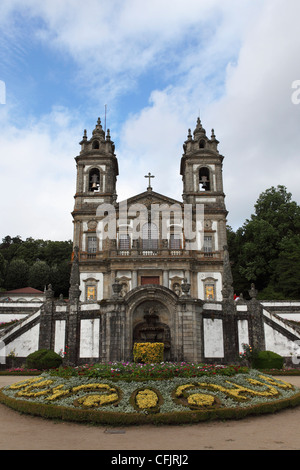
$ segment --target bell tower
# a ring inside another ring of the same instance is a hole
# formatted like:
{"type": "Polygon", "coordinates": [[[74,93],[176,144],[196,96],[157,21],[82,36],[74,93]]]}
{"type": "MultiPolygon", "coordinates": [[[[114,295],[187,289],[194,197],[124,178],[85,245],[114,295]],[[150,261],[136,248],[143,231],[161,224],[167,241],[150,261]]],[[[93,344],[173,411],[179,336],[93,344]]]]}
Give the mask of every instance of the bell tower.
{"type": "Polygon", "coordinates": [[[110,132],[108,128],[106,135],[102,127],[100,118],[99,117],[90,139],[88,139],[86,129],[80,143],[81,147],[79,155],[75,157],[77,172],[76,188],[74,210],[72,214],[74,221],[74,246],[78,246],[81,250],[83,247],[83,233],[96,224],[95,222],[96,212],[99,205],[104,203],[114,205],[117,199],[116,188],[116,184],[118,173],[118,162],[115,153],[115,146],[110,137],[110,132]]]}
{"type": "Polygon", "coordinates": [[[182,176],[183,184],[183,202],[194,206],[197,204],[203,204],[204,208],[204,245],[203,249],[205,257],[208,261],[212,257],[212,253],[218,253],[222,258],[224,246],[227,245],[226,224],[227,211],[225,205],[225,195],[223,189],[223,185],[222,166],[224,157],[219,153],[218,148],[219,141],[217,140],[213,128],[209,139],[198,117],[193,136],[189,128],[187,139],[184,143],[183,148],[184,152],[181,159],[181,163],[180,172],[182,176]]]}
{"type": "Polygon", "coordinates": [[[77,165],[77,183],[75,199],[75,210],[79,210],[98,203],[114,203],[116,199],[116,181],[118,174],[118,163],[114,152],[115,148],[114,143],[111,141],[109,128],[106,135],[102,127],[100,118],[99,117],[95,128],[92,133],[92,137],[88,140],[86,130],[80,143],[81,147],[80,154],[75,158],[77,165]]]}
{"type": "Polygon", "coordinates": [[[222,168],[223,156],[219,154],[218,147],[219,141],[216,139],[213,128],[210,140],[207,136],[206,132],[201,123],[198,117],[196,127],[192,135],[189,128],[187,140],[184,143],[183,147],[184,151],[181,161],[181,165],[180,172],[182,176],[183,184],[183,198],[184,202],[192,204],[197,202],[207,204],[216,208],[225,210],[222,175],[222,168]]]}

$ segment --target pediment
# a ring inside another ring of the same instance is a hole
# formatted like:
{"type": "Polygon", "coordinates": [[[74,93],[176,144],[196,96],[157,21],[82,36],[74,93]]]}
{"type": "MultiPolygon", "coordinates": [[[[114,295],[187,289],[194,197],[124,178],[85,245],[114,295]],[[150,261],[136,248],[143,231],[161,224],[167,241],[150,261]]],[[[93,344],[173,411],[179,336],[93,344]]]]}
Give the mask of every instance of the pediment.
{"type": "Polygon", "coordinates": [[[121,206],[119,205],[126,202],[128,207],[134,204],[141,204],[147,207],[148,208],[150,208],[152,204],[163,204],[172,205],[174,204],[181,205],[184,203],[181,201],[179,201],[161,194],[153,191],[146,191],[144,192],[136,195],[129,198],[125,201],[122,201],[117,204],[117,206],[121,206]]]}

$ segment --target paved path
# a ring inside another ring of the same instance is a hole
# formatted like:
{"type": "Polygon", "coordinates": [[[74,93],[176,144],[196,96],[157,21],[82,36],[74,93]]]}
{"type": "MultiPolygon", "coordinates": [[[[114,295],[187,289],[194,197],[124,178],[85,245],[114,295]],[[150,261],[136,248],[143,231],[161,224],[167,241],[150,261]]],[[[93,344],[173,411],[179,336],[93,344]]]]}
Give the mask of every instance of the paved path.
{"type": "MultiPolygon", "coordinates": [[[[294,409],[289,409],[270,415],[252,417],[236,421],[210,422],[193,425],[173,426],[134,426],[115,429],[102,426],[93,426],[67,422],[47,420],[27,415],[23,415],[0,404],[0,450],[111,450],[115,451],[130,450],[178,451],[191,450],[300,450],[300,406],[294,409]]],[[[18,377],[0,376],[0,388],[23,379],[18,377]]],[[[278,377],[291,383],[300,387],[300,377],[278,377]]]]}

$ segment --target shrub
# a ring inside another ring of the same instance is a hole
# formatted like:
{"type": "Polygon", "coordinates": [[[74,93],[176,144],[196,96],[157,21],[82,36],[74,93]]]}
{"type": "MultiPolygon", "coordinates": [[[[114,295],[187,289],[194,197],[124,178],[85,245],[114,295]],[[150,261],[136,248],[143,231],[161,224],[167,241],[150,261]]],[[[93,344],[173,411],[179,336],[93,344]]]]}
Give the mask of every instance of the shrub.
{"type": "Polygon", "coordinates": [[[26,361],[26,367],[29,368],[41,370],[55,368],[59,367],[62,363],[62,358],[58,354],[51,350],[42,349],[32,353],[27,356],[26,361]]]}
{"type": "Polygon", "coordinates": [[[254,368],[259,369],[282,369],[284,361],[283,357],[272,351],[260,351],[254,359],[252,365],[254,368]]]}
{"type": "Polygon", "coordinates": [[[134,362],[147,363],[152,363],[163,362],[164,343],[135,343],[134,345],[133,354],[134,358],[134,362]]]}

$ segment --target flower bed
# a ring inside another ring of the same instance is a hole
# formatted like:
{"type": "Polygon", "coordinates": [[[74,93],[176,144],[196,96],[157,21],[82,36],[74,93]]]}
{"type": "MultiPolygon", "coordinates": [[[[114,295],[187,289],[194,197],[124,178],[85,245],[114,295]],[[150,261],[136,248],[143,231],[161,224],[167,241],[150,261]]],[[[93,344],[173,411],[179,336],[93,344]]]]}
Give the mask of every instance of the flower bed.
{"type": "Polygon", "coordinates": [[[228,365],[215,365],[180,362],[181,363],[166,362],[147,364],[142,363],[120,362],[99,363],[92,365],[85,365],[77,367],[60,367],[51,371],[52,375],[63,377],[74,376],[83,376],[97,378],[104,378],[130,380],[159,379],[169,379],[177,377],[197,377],[211,375],[221,375],[232,376],[239,373],[244,373],[248,371],[247,367],[228,365]]]}
{"type": "Polygon", "coordinates": [[[213,373],[211,368],[197,376],[148,379],[122,379],[88,376],[86,367],[84,375],[79,373],[65,377],[54,373],[47,373],[4,387],[0,393],[0,402],[22,412],[50,418],[115,425],[144,424],[148,423],[169,424],[193,423],[210,419],[236,419],[255,414],[274,412],[287,407],[300,405],[300,390],[288,383],[256,370],[241,371],[228,375],[213,373]]]}

